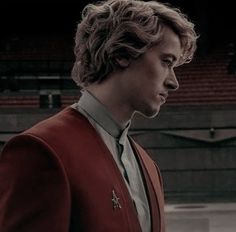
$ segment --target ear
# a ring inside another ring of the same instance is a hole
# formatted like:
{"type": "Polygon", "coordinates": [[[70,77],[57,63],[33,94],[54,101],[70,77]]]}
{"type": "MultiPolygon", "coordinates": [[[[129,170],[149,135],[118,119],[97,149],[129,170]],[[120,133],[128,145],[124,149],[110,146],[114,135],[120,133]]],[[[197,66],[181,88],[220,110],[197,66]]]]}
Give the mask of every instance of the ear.
{"type": "Polygon", "coordinates": [[[125,68],[129,66],[130,61],[128,59],[124,58],[116,58],[116,62],[118,63],[120,67],[125,68]]]}

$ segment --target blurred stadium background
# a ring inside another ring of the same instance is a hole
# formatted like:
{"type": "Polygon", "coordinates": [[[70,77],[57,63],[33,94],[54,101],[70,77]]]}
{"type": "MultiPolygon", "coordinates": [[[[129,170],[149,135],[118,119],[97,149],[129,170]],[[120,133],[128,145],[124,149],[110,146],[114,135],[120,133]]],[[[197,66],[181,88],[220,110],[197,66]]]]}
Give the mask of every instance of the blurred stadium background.
{"type": "MultiPolygon", "coordinates": [[[[150,120],[137,116],[133,122],[130,134],[144,146],[158,163],[164,179],[166,203],[235,202],[236,198],[236,56],[235,9],[232,4],[227,1],[225,5],[217,1],[186,1],[168,0],[173,5],[179,7],[189,16],[196,25],[197,31],[201,36],[198,42],[198,50],[193,62],[175,69],[180,83],[179,91],[171,94],[166,104],[157,118],[150,120]]],[[[35,1],[1,2],[0,27],[0,150],[10,138],[31,126],[38,121],[48,117],[56,112],[78,100],[81,92],[69,76],[74,60],[73,50],[76,25],[80,18],[81,10],[88,1],[63,1],[35,1]]]]}

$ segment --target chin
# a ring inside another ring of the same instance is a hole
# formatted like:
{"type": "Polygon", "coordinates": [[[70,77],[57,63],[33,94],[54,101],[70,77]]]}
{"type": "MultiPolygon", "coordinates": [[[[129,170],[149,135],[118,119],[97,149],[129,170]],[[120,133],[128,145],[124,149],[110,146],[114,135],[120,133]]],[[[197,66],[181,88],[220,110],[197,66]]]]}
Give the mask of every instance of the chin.
{"type": "Polygon", "coordinates": [[[146,110],[138,111],[138,112],[142,115],[147,118],[153,118],[157,116],[160,110],[160,107],[153,108],[149,107],[151,108],[146,109],[148,108],[144,109],[146,110]]]}

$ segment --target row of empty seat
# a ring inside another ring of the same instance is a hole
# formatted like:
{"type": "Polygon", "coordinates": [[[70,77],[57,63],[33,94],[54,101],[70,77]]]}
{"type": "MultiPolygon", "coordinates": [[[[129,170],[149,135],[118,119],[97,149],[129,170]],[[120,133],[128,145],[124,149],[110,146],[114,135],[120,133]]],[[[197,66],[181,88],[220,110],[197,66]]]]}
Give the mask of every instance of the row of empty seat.
{"type": "MultiPolygon", "coordinates": [[[[208,54],[204,57],[198,56],[190,63],[176,68],[176,73],[180,86],[179,90],[170,94],[167,104],[168,106],[181,104],[194,105],[223,104],[236,104],[236,74],[229,74],[228,68],[230,61],[230,57],[226,47],[225,49],[217,50],[208,54]]],[[[24,91],[18,90],[17,95],[13,92],[2,91],[0,94],[0,107],[40,107],[40,98],[38,93],[34,96],[27,95],[24,91]]],[[[60,99],[61,103],[59,105],[62,107],[73,103],[75,99],[78,99],[78,94],[73,95],[74,89],[73,89],[69,95],[60,94],[60,99]]],[[[67,79],[63,86],[75,87],[70,83],[74,82],[67,79]]],[[[31,84],[32,92],[40,88],[31,84]]],[[[52,84],[57,80],[51,80],[49,75],[48,78],[52,84]]],[[[35,85],[37,85],[38,81],[34,81],[35,85]]],[[[66,90],[70,92],[70,88],[66,90]]],[[[21,81],[19,78],[18,83],[21,81]]],[[[14,57],[14,63],[16,58],[14,57]]],[[[39,57],[40,53],[38,53],[39,57]]],[[[40,62],[39,58],[38,62],[40,62]]]]}
{"type": "Polygon", "coordinates": [[[166,103],[170,105],[187,104],[193,105],[224,104],[236,104],[236,74],[230,74],[228,68],[230,61],[227,49],[221,49],[205,56],[206,57],[196,57],[192,63],[184,65],[176,69],[176,74],[179,81],[180,86],[179,90],[170,94],[169,101],[166,103]]]}
{"type": "Polygon", "coordinates": [[[79,100],[79,95],[57,95],[57,99],[53,98],[50,100],[50,95],[41,95],[41,96],[36,94],[34,95],[27,95],[25,94],[21,96],[19,95],[10,95],[10,96],[6,94],[4,97],[4,95],[0,95],[0,108],[18,108],[16,107],[25,108],[58,108],[62,107],[63,108],[79,100]]]}

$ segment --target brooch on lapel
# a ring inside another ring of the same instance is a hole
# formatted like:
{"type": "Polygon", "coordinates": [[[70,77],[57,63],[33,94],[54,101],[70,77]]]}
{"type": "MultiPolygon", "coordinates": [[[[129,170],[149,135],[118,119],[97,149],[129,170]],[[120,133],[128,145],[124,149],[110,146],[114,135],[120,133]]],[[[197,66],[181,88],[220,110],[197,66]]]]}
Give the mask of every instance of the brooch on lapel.
{"type": "Polygon", "coordinates": [[[112,190],[112,200],[113,210],[120,209],[122,208],[120,202],[119,201],[119,197],[117,197],[115,190],[112,190]]]}

